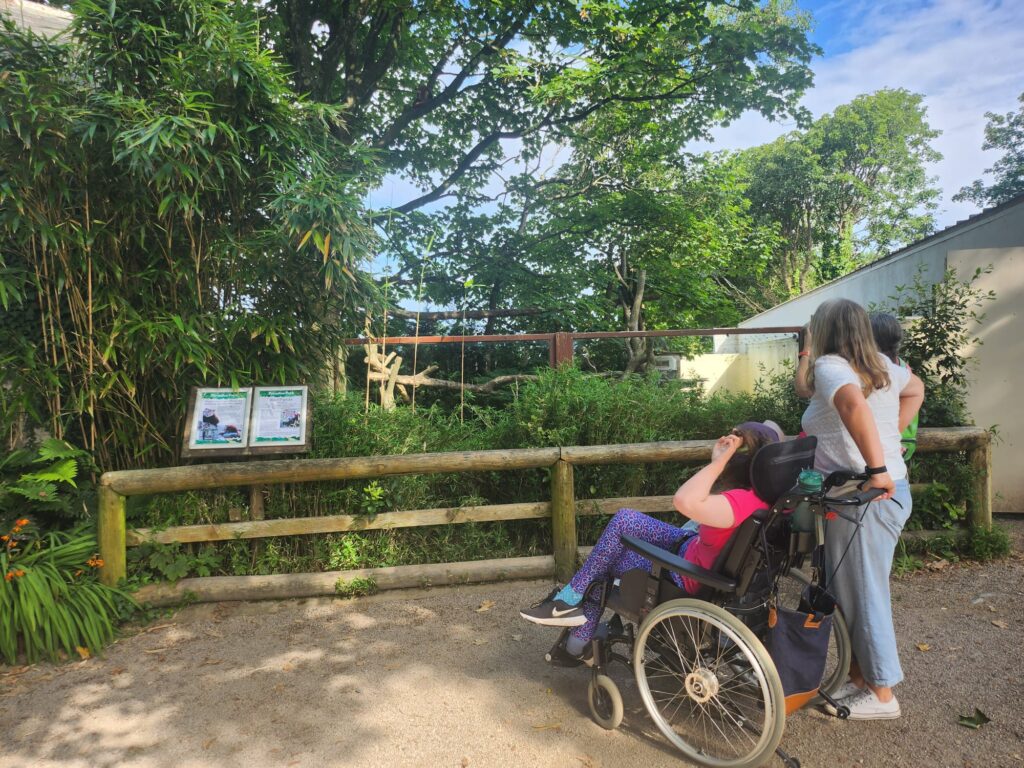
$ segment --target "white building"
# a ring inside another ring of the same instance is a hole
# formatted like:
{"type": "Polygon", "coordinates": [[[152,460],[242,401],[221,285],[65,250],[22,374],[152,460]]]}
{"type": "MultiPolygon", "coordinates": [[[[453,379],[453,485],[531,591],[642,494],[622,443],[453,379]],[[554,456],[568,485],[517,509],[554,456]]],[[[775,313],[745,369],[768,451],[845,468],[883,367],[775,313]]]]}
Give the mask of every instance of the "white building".
{"type": "MultiPolygon", "coordinates": [[[[1024,512],[1024,473],[1019,471],[1022,460],[1018,450],[1024,449],[1024,406],[1012,395],[1017,386],[1024,388],[1024,325],[1020,322],[1024,308],[1024,195],[986,210],[846,275],[740,323],[742,327],[803,326],[821,302],[834,298],[847,298],[866,305],[883,303],[895,293],[898,285],[910,286],[920,268],[926,281],[939,281],[948,268],[964,279],[971,277],[977,269],[991,265],[994,269],[975,283],[979,289],[996,291],[996,300],[987,304],[983,323],[972,331],[983,343],[966,351],[976,362],[972,370],[968,407],[978,427],[997,426],[999,438],[993,447],[993,509],[998,512],[1024,512]]],[[[792,337],[750,336],[716,338],[716,352],[744,361],[740,373],[733,361],[730,378],[737,381],[757,379],[760,364],[772,369],[781,359],[794,360],[797,350],[792,337]]]]}

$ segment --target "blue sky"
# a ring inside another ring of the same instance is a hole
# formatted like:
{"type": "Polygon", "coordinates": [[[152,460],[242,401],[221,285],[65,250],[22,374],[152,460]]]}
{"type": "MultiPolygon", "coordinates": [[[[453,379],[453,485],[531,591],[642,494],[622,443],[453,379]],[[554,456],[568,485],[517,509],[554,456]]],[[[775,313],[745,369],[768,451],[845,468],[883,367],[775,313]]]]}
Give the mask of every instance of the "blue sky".
{"type": "MultiPolygon", "coordinates": [[[[973,204],[952,202],[952,196],[963,186],[978,178],[999,157],[998,153],[981,151],[986,111],[1004,113],[1017,109],[1017,97],[1024,89],[1024,2],[979,0],[901,0],[889,2],[864,0],[802,0],[798,6],[813,13],[816,25],[811,37],[825,52],[812,63],[816,82],[802,102],[817,118],[858,95],[887,87],[901,87],[924,95],[930,124],[943,133],[933,144],[945,157],[930,168],[943,193],[936,221],[940,229],[978,211],[973,204]]],[[[750,113],[732,125],[715,132],[715,142],[698,148],[739,149],[770,141],[796,126],[770,122],[750,113]]]]}

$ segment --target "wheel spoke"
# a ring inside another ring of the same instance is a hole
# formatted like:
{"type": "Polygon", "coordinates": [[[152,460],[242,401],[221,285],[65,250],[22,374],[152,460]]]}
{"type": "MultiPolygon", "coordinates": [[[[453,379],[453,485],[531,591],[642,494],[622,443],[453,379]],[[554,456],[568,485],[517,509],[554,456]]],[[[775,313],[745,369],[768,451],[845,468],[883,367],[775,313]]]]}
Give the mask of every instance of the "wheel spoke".
{"type": "Polygon", "coordinates": [[[638,636],[634,655],[640,692],[649,712],[663,734],[691,760],[723,766],[754,764],[766,758],[781,736],[784,714],[773,705],[768,685],[778,686],[777,680],[770,683],[766,675],[764,648],[752,646],[749,631],[738,618],[713,605],[680,600],[683,605],[666,604],[661,614],[653,612],[638,636]]]}

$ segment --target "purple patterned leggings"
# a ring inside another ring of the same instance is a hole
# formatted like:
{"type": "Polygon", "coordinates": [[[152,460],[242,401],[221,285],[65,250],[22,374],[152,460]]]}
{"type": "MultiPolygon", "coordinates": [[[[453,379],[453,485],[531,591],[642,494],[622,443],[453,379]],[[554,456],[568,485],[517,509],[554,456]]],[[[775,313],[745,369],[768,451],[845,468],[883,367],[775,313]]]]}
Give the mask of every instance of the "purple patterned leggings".
{"type": "MultiPolygon", "coordinates": [[[[574,591],[583,594],[590,584],[613,577],[620,577],[625,571],[640,569],[651,572],[651,561],[624,547],[620,536],[629,535],[668,550],[674,550],[677,543],[687,532],[695,530],[693,526],[682,528],[665,523],[632,509],[621,509],[613,517],[601,535],[581,568],[569,582],[574,591]]],[[[571,630],[571,635],[588,642],[595,633],[602,610],[595,594],[585,602],[583,609],[588,622],[571,630]]],[[[673,580],[682,587],[681,576],[671,573],[673,580]]]]}

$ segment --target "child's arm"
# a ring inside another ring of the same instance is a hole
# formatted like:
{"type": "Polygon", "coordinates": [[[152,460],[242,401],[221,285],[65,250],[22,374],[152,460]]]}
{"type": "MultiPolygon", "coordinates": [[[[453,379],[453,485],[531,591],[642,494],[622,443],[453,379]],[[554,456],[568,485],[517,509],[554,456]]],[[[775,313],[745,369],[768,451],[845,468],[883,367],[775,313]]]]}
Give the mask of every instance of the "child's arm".
{"type": "Polygon", "coordinates": [[[797,395],[802,398],[811,398],[814,392],[807,382],[810,366],[811,338],[809,327],[805,325],[797,336],[799,350],[794,379],[794,388],[797,395]]]}
{"type": "Polygon", "coordinates": [[[731,505],[725,497],[719,494],[712,494],[711,489],[730,459],[742,443],[742,439],[734,434],[720,437],[712,451],[712,461],[684,483],[676,492],[673,501],[675,509],[685,516],[700,524],[718,528],[732,528],[735,523],[735,516],[731,505]]]}
{"type": "Polygon", "coordinates": [[[899,394],[899,429],[901,433],[907,428],[919,411],[924,401],[925,391],[922,380],[912,373],[909,382],[899,394]]]}

